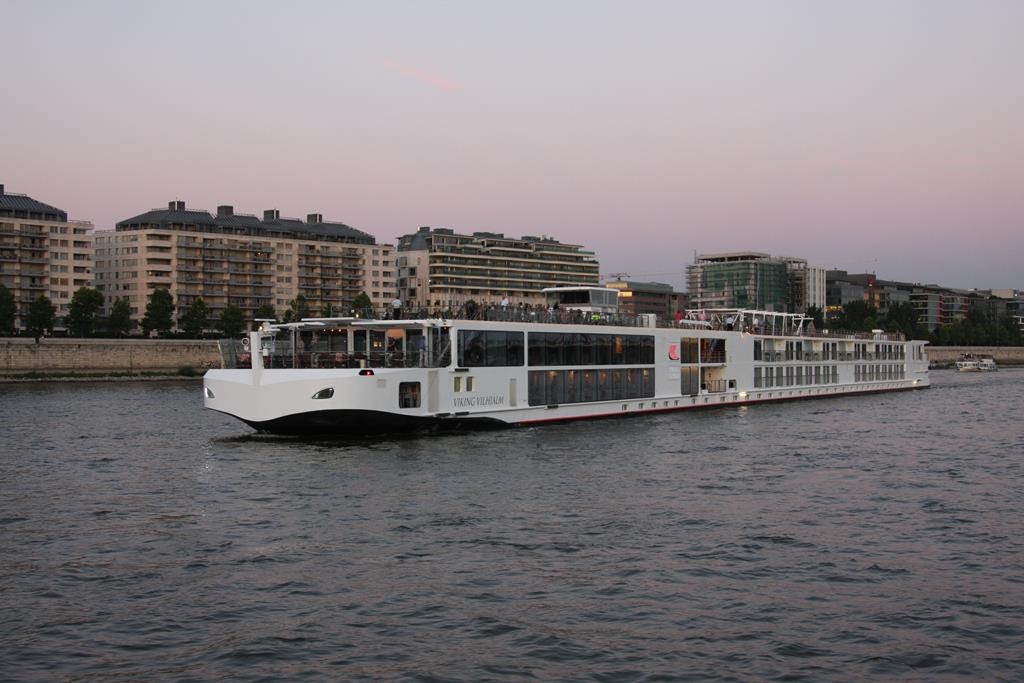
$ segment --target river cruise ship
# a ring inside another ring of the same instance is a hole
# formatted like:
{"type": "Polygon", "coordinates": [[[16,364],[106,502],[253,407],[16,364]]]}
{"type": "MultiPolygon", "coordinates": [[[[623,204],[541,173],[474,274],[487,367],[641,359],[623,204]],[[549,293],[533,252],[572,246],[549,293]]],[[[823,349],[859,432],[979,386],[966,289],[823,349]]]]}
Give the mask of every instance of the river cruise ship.
{"type": "Polygon", "coordinates": [[[882,332],[842,334],[815,329],[804,315],[733,309],[689,311],[666,321],[653,315],[625,316],[615,311],[612,289],[576,287],[547,290],[549,308],[496,306],[455,316],[417,315],[413,319],[337,318],[307,319],[291,323],[265,322],[243,340],[221,341],[224,368],[209,370],[204,377],[204,406],[236,417],[258,430],[281,434],[349,434],[541,424],[551,422],[917,389],[930,386],[925,343],[882,332]]]}

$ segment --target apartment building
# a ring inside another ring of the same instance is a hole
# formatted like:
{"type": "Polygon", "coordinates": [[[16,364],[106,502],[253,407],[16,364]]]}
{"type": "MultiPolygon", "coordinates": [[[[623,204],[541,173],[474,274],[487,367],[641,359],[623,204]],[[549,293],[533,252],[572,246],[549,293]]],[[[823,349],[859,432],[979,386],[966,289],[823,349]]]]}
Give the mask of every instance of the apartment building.
{"type": "Polygon", "coordinates": [[[892,305],[908,303],[914,307],[918,322],[931,331],[954,322],[966,320],[971,308],[980,306],[983,301],[985,316],[995,320],[1001,319],[1007,315],[1006,305],[998,306],[999,301],[988,301],[991,292],[975,292],[948,288],[935,284],[923,284],[879,279],[872,273],[851,274],[841,270],[830,270],[827,274],[827,312],[831,315],[839,314],[845,305],[853,301],[863,301],[884,315],[892,305]]]}
{"type": "Polygon", "coordinates": [[[69,220],[65,211],[25,195],[5,192],[4,185],[0,184],[0,280],[13,294],[17,307],[16,327],[21,328],[23,317],[32,301],[42,296],[49,298],[57,313],[56,330],[63,329],[63,318],[68,312],[72,296],[77,289],[93,285],[93,226],[90,222],[69,220]]]}
{"type": "Polygon", "coordinates": [[[548,287],[599,284],[599,264],[593,253],[579,245],[565,244],[547,236],[512,238],[499,233],[479,232],[460,234],[450,229],[423,227],[416,232],[398,238],[396,257],[398,268],[398,292],[404,303],[411,308],[458,308],[471,299],[482,305],[497,304],[507,296],[512,305],[544,303],[543,289],[548,287]]]}
{"type": "Polygon", "coordinates": [[[970,297],[965,293],[933,286],[916,286],[910,294],[910,303],[914,306],[919,322],[925,326],[930,331],[934,331],[939,327],[958,321],[966,320],[970,306],[970,297]]]}
{"type": "Polygon", "coordinates": [[[306,220],[281,217],[277,209],[264,211],[262,219],[254,215],[235,213],[231,205],[220,205],[215,213],[187,208],[183,200],[169,202],[166,209],[155,209],[118,223],[115,230],[96,232],[96,288],[103,293],[107,309],[117,299],[126,299],[136,321],[143,317],[149,295],[156,288],[167,288],[174,299],[179,319],[197,298],[203,298],[215,320],[229,303],[237,306],[250,318],[263,306],[271,305],[279,318],[299,294],[303,295],[314,315],[321,315],[329,308],[337,314],[348,313],[354,298],[364,291],[376,307],[384,307],[396,293],[393,246],[377,244],[373,236],[341,223],[324,221],[321,214],[308,214],[306,220]]]}
{"type": "MultiPolygon", "coordinates": [[[[846,304],[856,301],[862,301],[878,310],[881,314],[885,314],[891,305],[909,303],[914,286],[910,284],[878,279],[873,273],[852,274],[842,270],[828,270],[826,276],[826,315],[838,315],[846,304]]],[[[936,308],[936,320],[938,315],[936,308]]]]}

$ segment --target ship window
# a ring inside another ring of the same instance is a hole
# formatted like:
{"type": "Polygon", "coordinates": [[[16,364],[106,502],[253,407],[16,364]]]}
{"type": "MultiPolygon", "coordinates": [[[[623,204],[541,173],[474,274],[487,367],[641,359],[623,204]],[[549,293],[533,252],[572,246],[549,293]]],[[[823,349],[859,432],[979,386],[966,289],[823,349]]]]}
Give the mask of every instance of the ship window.
{"type": "Polygon", "coordinates": [[[699,394],[700,383],[699,380],[699,369],[695,367],[688,367],[680,369],[681,379],[681,386],[680,393],[683,395],[695,396],[699,394]]]}
{"type": "Polygon", "coordinates": [[[701,341],[701,363],[725,363],[725,339],[703,338],[701,341]]]}
{"type": "Polygon", "coordinates": [[[579,365],[580,351],[580,346],[579,335],[570,333],[562,334],[563,365],[579,365]]]}
{"type": "Polygon", "coordinates": [[[597,353],[595,361],[599,365],[612,364],[612,339],[610,335],[595,335],[596,341],[596,349],[597,353]]]}
{"type": "Polygon", "coordinates": [[[462,391],[462,376],[455,376],[453,379],[453,391],[457,393],[462,391]]]}
{"type": "Polygon", "coordinates": [[[549,333],[545,335],[546,339],[546,350],[545,365],[564,365],[564,358],[562,342],[562,335],[555,333],[549,333]]]}
{"type": "Polygon", "coordinates": [[[614,396],[611,375],[612,370],[600,370],[598,373],[598,400],[613,400],[614,396]]]}
{"type": "Polygon", "coordinates": [[[753,359],[756,361],[763,360],[762,341],[760,340],[755,340],[753,350],[753,359]]]}
{"type": "Polygon", "coordinates": [[[466,376],[466,392],[470,392],[474,391],[475,387],[475,378],[472,376],[466,376]]]}
{"type": "Polygon", "coordinates": [[[545,398],[545,373],[542,371],[530,371],[528,374],[528,402],[530,406],[541,405],[546,405],[545,398]]]}
{"type": "Polygon", "coordinates": [[[329,399],[333,397],[334,393],[334,388],[326,388],[321,390],[320,390],[311,397],[316,400],[325,399],[329,399]]]}
{"type": "Polygon", "coordinates": [[[639,398],[641,394],[640,379],[638,370],[634,369],[630,369],[626,371],[626,398],[639,398]]]}
{"type": "Polygon", "coordinates": [[[421,404],[420,382],[401,382],[399,385],[399,407],[403,409],[410,408],[418,408],[421,404]]]}
{"type": "Polygon", "coordinates": [[[530,366],[543,366],[545,363],[545,343],[544,335],[540,334],[530,334],[528,341],[528,362],[530,366]]]}
{"type": "Polygon", "coordinates": [[[637,364],[641,362],[641,349],[640,338],[633,336],[624,338],[625,354],[625,364],[637,364]]]}
{"type": "Polygon", "coordinates": [[[491,367],[499,367],[507,365],[507,353],[505,332],[489,332],[485,334],[486,340],[486,366],[491,367]]]}
{"type": "Polygon", "coordinates": [[[565,373],[565,384],[564,403],[577,403],[581,401],[582,392],[581,390],[582,372],[578,370],[567,370],[565,373]]]}
{"type": "Polygon", "coordinates": [[[523,332],[460,330],[458,336],[458,353],[459,365],[463,367],[506,367],[521,366],[523,362],[523,332]]]}
{"type": "Polygon", "coordinates": [[[582,384],[581,401],[588,402],[597,400],[596,381],[596,371],[590,370],[585,370],[581,372],[582,378],[582,384]]]}
{"type": "Polygon", "coordinates": [[[471,330],[459,330],[459,365],[465,367],[479,367],[485,365],[484,346],[484,332],[471,330]]]}
{"type": "Polygon", "coordinates": [[[596,350],[594,347],[594,340],[592,336],[588,334],[578,334],[579,354],[578,365],[595,365],[596,350]]]}
{"type": "Polygon", "coordinates": [[[698,353],[699,345],[699,339],[686,337],[681,339],[680,348],[680,362],[684,364],[694,364],[699,362],[699,357],[698,353]]]}
{"type": "Polygon", "coordinates": [[[547,377],[546,384],[546,404],[550,405],[560,403],[564,401],[564,376],[562,372],[554,370],[546,372],[547,377]]]}

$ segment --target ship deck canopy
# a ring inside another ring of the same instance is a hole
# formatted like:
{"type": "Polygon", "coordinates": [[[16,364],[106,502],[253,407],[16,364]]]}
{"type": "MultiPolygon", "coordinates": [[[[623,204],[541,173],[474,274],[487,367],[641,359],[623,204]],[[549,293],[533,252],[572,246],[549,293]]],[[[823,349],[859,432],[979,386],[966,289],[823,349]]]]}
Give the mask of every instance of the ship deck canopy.
{"type": "Polygon", "coordinates": [[[692,309],[687,311],[684,320],[704,322],[714,329],[735,330],[759,334],[786,336],[796,336],[813,332],[813,320],[803,313],[790,313],[738,308],[712,308],[710,309],[692,309]]]}

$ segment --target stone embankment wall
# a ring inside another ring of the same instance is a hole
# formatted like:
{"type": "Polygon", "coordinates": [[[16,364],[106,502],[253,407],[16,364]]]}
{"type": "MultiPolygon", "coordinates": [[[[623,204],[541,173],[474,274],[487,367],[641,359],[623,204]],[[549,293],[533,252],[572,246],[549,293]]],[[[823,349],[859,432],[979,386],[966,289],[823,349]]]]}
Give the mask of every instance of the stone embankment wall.
{"type": "Polygon", "coordinates": [[[987,356],[991,356],[997,364],[1014,365],[1024,365],[1024,347],[970,347],[934,346],[928,345],[926,349],[929,361],[940,363],[955,363],[961,355],[966,353],[987,356]]]}
{"type": "Polygon", "coordinates": [[[190,367],[201,373],[209,368],[222,366],[217,340],[182,340],[134,339],[114,340],[92,339],[43,339],[37,344],[33,339],[15,338],[0,339],[0,375],[13,376],[29,374],[99,374],[176,373],[183,367],[190,367]]]}

